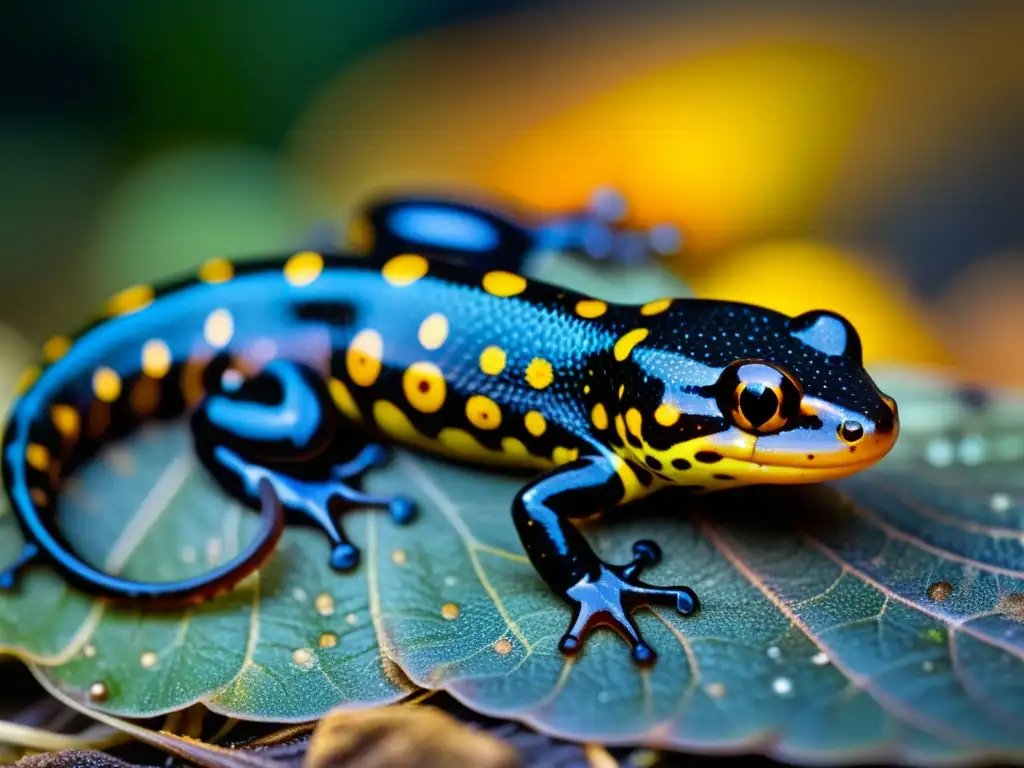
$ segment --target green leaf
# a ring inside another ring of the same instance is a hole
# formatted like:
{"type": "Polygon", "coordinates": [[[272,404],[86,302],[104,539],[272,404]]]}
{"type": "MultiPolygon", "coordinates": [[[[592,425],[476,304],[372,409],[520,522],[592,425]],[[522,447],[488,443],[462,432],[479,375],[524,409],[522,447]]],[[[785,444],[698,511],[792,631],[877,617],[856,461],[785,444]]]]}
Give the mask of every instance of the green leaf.
{"type": "MultiPolygon", "coordinates": [[[[566,661],[555,648],[570,613],[528,566],[511,523],[508,507],[522,480],[472,471],[403,452],[366,483],[375,492],[400,488],[420,501],[421,515],[411,527],[395,527],[380,512],[348,514],[345,525],[364,552],[363,568],[344,577],[327,570],[327,543],[313,531],[290,528],[270,565],[241,589],[184,616],[157,618],[104,609],[69,595],[46,569],[33,570],[18,596],[0,599],[0,642],[33,659],[54,683],[79,695],[101,680],[110,692],[102,707],[129,716],[165,711],[200,699],[236,717],[302,720],[319,716],[336,705],[372,705],[399,699],[415,686],[446,689],[477,711],[515,719],[572,739],[707,751],[750,752],[819,763],[882,759],[935,764],[999,759],[1024,763],[1024,597],[1024,400],[997,393],[986,403],[932,377],[879,371],[879,383],[901,403],[903,430],[897,449],[878,467],[832,486],[743,490],[704,497],[694,504],[665,493],[622,516],[584,527],[598,552],[614,563],[628,561],[633,540],[658,539],[666,559],[644,577],[654,583],[689,583],[702,598],[703,611],[688,620],[664,610],[639,612],[639,625],[661,657],[651,671],[637,670],[618,636],[599,630],[577,661],[566,661]],[[337,637],[334,647],[320,648],[325,632],[337,637]]],[[[67,534],[91,559],[139,577],[165,579],[197,572],[240,547],[256,528],[255,516],[226,501],[196,469],[181,425],[148,430],[93,463],[71,490],[62,518],[67,534]]],[[[642,300],[679,291],[665,279],[641,287],[609,285],[602,295],[642,300]]],[[[0,559],[14,557],[16,535],[9,516],[1,520],[0,559]]]]}

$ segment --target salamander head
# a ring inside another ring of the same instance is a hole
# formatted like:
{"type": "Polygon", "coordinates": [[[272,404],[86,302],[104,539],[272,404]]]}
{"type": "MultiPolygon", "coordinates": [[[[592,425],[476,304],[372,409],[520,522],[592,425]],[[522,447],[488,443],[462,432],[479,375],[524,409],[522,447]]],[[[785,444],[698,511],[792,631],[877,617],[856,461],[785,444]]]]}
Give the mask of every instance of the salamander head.
{"type": "Polygon", "coordinates": [[[707,490],[749,484],[786,484],[816,482],[851,475],[882,459],[894,445],[899,431],[896,402],[879,390],[863,366],[860,338],[851,324],[839,314],[818,310],[791,317],[757,307],[737,303],[696,301],[662,314],[622,363],[624,379],[615,427],[633,457],[672,484],[698,485],[707,490]]]}

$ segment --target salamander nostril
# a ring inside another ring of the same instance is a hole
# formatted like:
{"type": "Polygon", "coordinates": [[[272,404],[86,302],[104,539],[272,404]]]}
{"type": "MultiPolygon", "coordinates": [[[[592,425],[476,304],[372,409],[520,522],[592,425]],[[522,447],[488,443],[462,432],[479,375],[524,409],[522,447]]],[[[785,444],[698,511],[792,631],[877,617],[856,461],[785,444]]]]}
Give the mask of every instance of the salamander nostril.
{"type": "Polygon", "coordinates": [[[845,442],[852,443],[861,439],[865,433],[863,427],[858,421],[845,421],[840,428],[840,436],[845,442]]]}

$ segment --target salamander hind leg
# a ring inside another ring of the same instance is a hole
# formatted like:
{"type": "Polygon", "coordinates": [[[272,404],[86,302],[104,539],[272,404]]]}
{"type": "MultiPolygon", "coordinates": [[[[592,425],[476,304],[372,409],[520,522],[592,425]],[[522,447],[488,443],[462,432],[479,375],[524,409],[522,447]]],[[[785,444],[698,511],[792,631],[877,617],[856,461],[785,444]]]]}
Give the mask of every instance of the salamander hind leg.
{"type": "Polygon", "coordinates": [[[387,509],[394,523],[405,524],[415,517],[415,507],[408,498],[377,496],[363,492],[358,486],[365,471],[386,464],[390,453],[381,445],[368,442],[336,412],[323,379],[306,366],[280,360],[269,363],[262,371],[249,379],[228,368],[211,387],[211,393],[193,415],[191,425],[196,453],[208,471],[225,491],[252,507],[257,501],[260,479],[268,479],[286,509],[301,514],[324,531],[333,546],[329,564],[337,571],[349,571],[358,565],[361,553],[346,535],[338,519],[347,507],[378,507],[387,509]]]}
{"type": "Polygon", "coordinates": [[[598,625],[609,625],[620,633],[630,645],[633,658],[638,664],[652,664],[657,654],[644,640],[632,616],[633,610],[642,605],[663,605],[673,607],[684,615],[694,614],[699,605],[696,594],[687,586],[658,587],[641,581],[638,577],[644,567],[657,563],[661,554],[659,546],[652,541],[637,541],[633,547],[634,560],[624,565],[608,564],[599,558],[569,519],[575,517],[585,517],[613,504],[622,492],[622,486],[610,462],[600,457],[582,457],[535,481],[520,492],[513,504],[513,519],[526,552],[539,575],[572,607],[573,615],[570,625],[560,642],[560,650],[569,656],[581,652],[588,634],[598,625]]]}

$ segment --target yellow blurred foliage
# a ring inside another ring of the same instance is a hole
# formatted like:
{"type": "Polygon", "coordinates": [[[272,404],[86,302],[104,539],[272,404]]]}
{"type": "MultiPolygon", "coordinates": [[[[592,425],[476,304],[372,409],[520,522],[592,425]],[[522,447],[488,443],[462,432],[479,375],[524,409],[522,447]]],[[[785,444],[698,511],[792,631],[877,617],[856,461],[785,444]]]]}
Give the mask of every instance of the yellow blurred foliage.
{"type": "Polygon", "coordinates": [[[687,239],[687,261],[747,238],[811,226],[837,179],[849,143],[869,102],[874,76],[868,63],[838,49],[804,42],[766,42],[755,41],[693,57],[635,79],[530,130],[503,151],[487,171],[486,183],[552,211],[576,205],[595,187],[611,184],[623,192],[647,224],[665,220],[680,223],[687,239]]]}
{"type": "Polygon", "coordinates": [[[722,256],[706,269],[690,277],[689,284],[698,296],[759,304],[792,315],[813,309],[829,309],[844,314],[861,333],[866,363],[911,363],[940,366],[950,366],[951,358],[939,339],[938,331],[928,314],[906,291],[897,276],[888,274],[877,265],[870,265],[863,256],[809,241],[779,241],[747,248],[722,256]]]}

